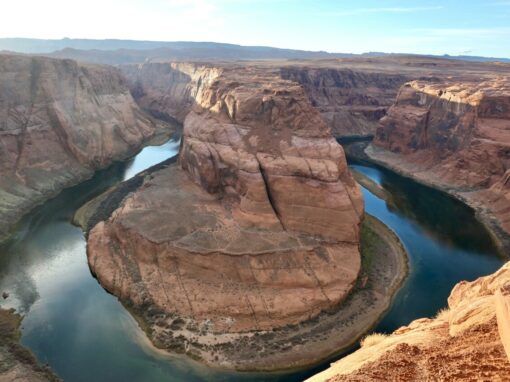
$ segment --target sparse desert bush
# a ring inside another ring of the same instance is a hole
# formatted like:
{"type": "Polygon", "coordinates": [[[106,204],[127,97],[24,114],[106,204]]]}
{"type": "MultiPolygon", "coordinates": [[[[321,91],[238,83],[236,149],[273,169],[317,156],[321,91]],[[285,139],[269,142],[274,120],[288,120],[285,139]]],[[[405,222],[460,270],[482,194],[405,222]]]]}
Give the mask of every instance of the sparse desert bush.
{"type": "Polygon", "coordinates": [[[379,343],[389,336],[387,334],[379,333],[375,333],[369,335],[365,337],[361,340],[361,347],[370,347],[375,345],[379,343]]]}
{"type": "Polygon", "coordinates": [[[448,319],[448,316],[450,312],[449,308],[446,307],[439,310],[436,315],[435,318],[440,320],[444,320],[448,319]]]}

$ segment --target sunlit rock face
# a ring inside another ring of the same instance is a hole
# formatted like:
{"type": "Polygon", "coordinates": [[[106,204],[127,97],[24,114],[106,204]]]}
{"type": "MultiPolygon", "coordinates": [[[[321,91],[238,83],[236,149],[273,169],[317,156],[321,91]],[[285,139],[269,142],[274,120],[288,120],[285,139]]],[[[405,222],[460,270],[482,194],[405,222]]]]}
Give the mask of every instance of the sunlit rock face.
{"type": "Polygon", "coordinates": [[[335,363],[327,370],[309,379],[309,382],[328,381],[364,381],[395,380],[409,381],[422,380],[449,380],[453,381],[476,380],[506,380],[510,374],[510,359],[508,355],[509,341],[509,313],[510,263],[506,263],[502,268],[492,275],[480,278],[472,282],[461,282],[454,287],[448,300],[448,308],[441,312],[434,318],[423,318],[414,321],[407,326],[398,329],[390,335],[371,335],[362,344],[361,349],[335,363]]]}
{"type": "Polygon", "coordinates": [[[54,195],[63,188],[91,176],[95,170],[134,154],[144,141],[151,137],[158,128],[154,120],[144,114],[135,103],[120,73],[114,68],[80,64],[70,60],[58,60],[36,57],[0,55],[0,238],[7,232],[8,228],[33,206],[54,195]]]}
{"type": "Polygon", "coordinates": [[[510,166],[510,78],[503,76],[494,76],[483,81],[457,80],[430,82],[414,81],[402,87],[396,102],[390,109],[387,116],[382,119],[375,138],[372,156],[385,162],[417,178],[436,185],[460,196],[481,213],[487,215],[487,220],[495,221],[498,229],[510,234],[510,186],[508,181],[510,166]]]}
{"type": "Polygon", "coordinates": [[[91,268],[105,288],[136,308],[158,312],[154,315],[142,314],[151,327],[151,337],[158,346],[170,349],[176,336],[205,339],[213,333],[220,342],[233,340],[229,335],[269,330],[308,320],[342,302],[352,289],[360,269],[359,230],[363,214],[363,196],[348,170],[342,148],[331,135],[329,128],[311,105],[301,86],[295,82],[281,79],[277,71],[266,68],[245,68],[196,64],[147,64],[132,69],[144,104],[184,121],[182,143],[178,162],[145,176],[142,185],[125,197],[106,221],[99,222],[89,233],[88,254],[91,268]],[[168,74],[155,89],[149,86],[151,78],[162,71],[168,74]],[[176,104],[185,104],[188,112],[184,118],[172,113],[176,104]],[[167,330],[177,318],[184,322],[181,329],[167,330]],[[189,328],[198,328],[199,334],[192,332],[189,328]],[[163,88],[170,89],[164,96],[163,88]]]}

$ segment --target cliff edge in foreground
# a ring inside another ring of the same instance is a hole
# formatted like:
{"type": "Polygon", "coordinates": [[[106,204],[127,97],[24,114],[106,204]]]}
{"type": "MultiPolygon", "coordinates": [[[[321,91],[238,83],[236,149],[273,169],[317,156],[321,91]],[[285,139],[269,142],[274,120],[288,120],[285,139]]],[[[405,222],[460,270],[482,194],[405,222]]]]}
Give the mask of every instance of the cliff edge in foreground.
{"type": "Polygon", "coordinates": [[[502,268],[492,275],[480,278],[472,282],[461,282],[455,286],[448,300],[448,308],[441,312],[434,318],[419,319],[389,335],[374,334],[369,336],[362,342],[361,349],[335,363],[328,369],[309,379],[308,382],[331,381],[373,381],[388,380],[411,381],[467,381],[510,381],[510,263],[506,263],[502,268]]]}

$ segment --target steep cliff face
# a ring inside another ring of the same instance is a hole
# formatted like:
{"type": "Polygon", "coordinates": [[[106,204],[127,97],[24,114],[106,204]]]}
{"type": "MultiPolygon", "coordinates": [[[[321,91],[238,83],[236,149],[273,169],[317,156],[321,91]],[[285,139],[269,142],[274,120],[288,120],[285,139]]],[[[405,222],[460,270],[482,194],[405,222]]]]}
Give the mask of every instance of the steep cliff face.
{"type": "MultiPolygon", "coordinates": [[[[381,73],[369,71],[358,71],[348,68],[330,68],[324,67],[310,68],[302,66],[289,66],[279,67],[275,64],[271,70],[273,75],[293,82],[302,86],[310,102],[331,129],[334,137],[365,136],[375,135],[378,120],[385,115],[388,108],[394,103],[399,87],[412,78],[408,75],[398,74],[398,72],[381,73]]],[[[226,68],[212,68],[205,65],[191,65],[184,63],[164,63],[152,62],[148,64],[121,66],[123,72],[130,81],[133,95],[142,107],[158,115],[162,114],[183,120],[193,104],[193,100],[202,87],[214,80],[226,68]]]]}
{"type": "Polygon", "coordinates": [[[222,68],[205,65],[182,63],[152,62],[138,65],[122,65],[121,69],[124,76],[129,80],[131,92],[139,105],[144,109],[156,115],[177,120],[182,123],[193,105],[199,93],[222,73],[222,68]]]}
{"type": "Polygon", "coordinates": [[[312,104],[320,113],[323,118],[332,129],[332,133],[335,137],[364,136],[374,135],[376,130],[379,119],[385,115],[388,108],[394,103],[398,90],[410,77],[402,74],[394,73],[382,73],[357,71],[353,69],[317,68],[297,67],[282,67],[281,72],[282,78],[292,80],[302,85],[312,104]]]}
{"type": "MultiPolygon", "coordinates": [[[[151,327],[151,337],[157,345],[169,349],[184,342],[175,338],[182,336],[188,340],[195,352],[208,362],[229,367],[260,367],[271,363],[270,358],[248,357],[234,365],[229,347],[236,338],[241,346],[253,334],[307,321],[323,311],[337,306],[352,290],[360,269],[359,231],[364,209],[361,192],[348,171],[343,151],[298,84],[280,78],[277,71],[267,69],[228,67],[219,68],[189,64],[166,64],[180,84],[165,86],[170,91],[166,96],[158,89],[158,108],[171,114],[173,105],[192,102],[185,120],[179,162],[145,177],[142,186],[124,198],[107,220],[96,225],[89,233],[88,252],[90,266],[104,287],[137,309],[150,310],[154,315],[142,314],[151,327]]],[[[152,69],[140,67],[142,73],[152,69]]],[[[155,71],[164,70],[157,64],[155,71]]]]}
{"type": "Polygon", "coordinates": [[[391,380],[409,381],[424,380],[440,380],[457,381],[474,380],[507,381],[510,375],[510,340],[509,336],[510,320],[510,300],[509,296],[510,282],[510,263],[506,263],[496,274],[480,278],[472,282],[462,282],[456,285],[448,300],[448,308],[431,319],[425,318],[417,320],[387,336],[381,335],[371,335],[362,342],[361,349],[335,363],[327,370],[313,377],[308,381],[368,381],[391,380]]]}
{"type": "Polygon", "coordinates": [[[382,119],[374,141],[375,146],[367,151],[373,158],[381,161],[418,179],[437,186],[457,195],[486,215],[486,220],[495,220],[504,231],[510,234],[510,204],[508,178],[508,173],[510,166],[510,81],[508,77],[501,76],[480,82],[454,81],[431,83],[416,81],[407,84],[401,88],[397,101],[390,109],[387,116],[382,119]]]}
{"type": "Polygon", "coordinates": [[[69,60],[56,60],[38,57],[0,55],[0,238],[5,235],[9,227],[31,208],[62,189],[92,175],[95,170],[131,155],[162,126],[146,115],[136,105],[118,71],[113,68],[79,64],[69,60]]]}

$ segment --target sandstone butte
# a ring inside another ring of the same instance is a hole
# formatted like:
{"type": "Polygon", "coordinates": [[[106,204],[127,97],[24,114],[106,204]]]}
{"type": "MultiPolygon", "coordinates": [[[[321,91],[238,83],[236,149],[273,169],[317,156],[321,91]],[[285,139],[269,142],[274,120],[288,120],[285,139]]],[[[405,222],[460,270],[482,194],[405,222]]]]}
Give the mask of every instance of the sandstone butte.
{"type": "Polygon", "coordinates": [[[417,180],[448,192],[464,201],[475,209],[481,218],[493,231],[504,247],[510,248],[510,85],[510,67],[505,75],[495,75],[476,81],[464,78],[453,78],[436,81],[413,81],[402,87],[395,103],[381,120],[373,145],[366,150],[367,154],[375,160],[417,180]]]}
{"type": "Polygon", "coordinates": [[[91,177],[97,169],[106,167],[116,160],[126,159],[140,149],[142,145],[157,133],[166,129],[170,135],[171,128],[147,115],[135,103],[122,76],[116,68],[76,63],[75,61],[1,54],[0,61],[0,240],[5,239],[10,229],[20,218],[36,205],[57,194],[60,190],[91,177]]]}
{"type": "Polygon", "coordinates": [[[454,287],[448,300],[448,308],[442,311],[434,318],[424,318],[416,320],[388,335],[375,334],[365,338],[359,350],[332,364],[330,368],[310,378],[307,382],[335,381],[510,381],[510,263],[506,263],[502,268],[492,275],[480,278],[472,282],[461,282],[454,287]]]}
{"type": "Polygon", "coordinates": [[[134,93],[144,107],[173,118],[184,120],[182,140],[178,163],[151,173],[135,191],[128,194],[114,207],[110,217],[95,224],[88,235],[88,257],[91,270],[106,289],[118,297],[148,324],[150,337],[157,346],[168,349],[188,343],[196,345],[196,355],[208,363],[229,367],[242,367],[223,357],[222,348],[242,333],[242,341],[249,342],[258,334],[313,319],[321,312],[335,307],[345,299],[354,286],[360,270],[359,233],[363,212],[362,193],[348,170],[343,151],[299,84],[282,78],[277,71],[252,67],[243,68],[180,63],[160,63],[132,67],[127,75],[139,86],[134,93]],[[209,346],[215,346],[216,356],[206,353],[209,346]]]}

